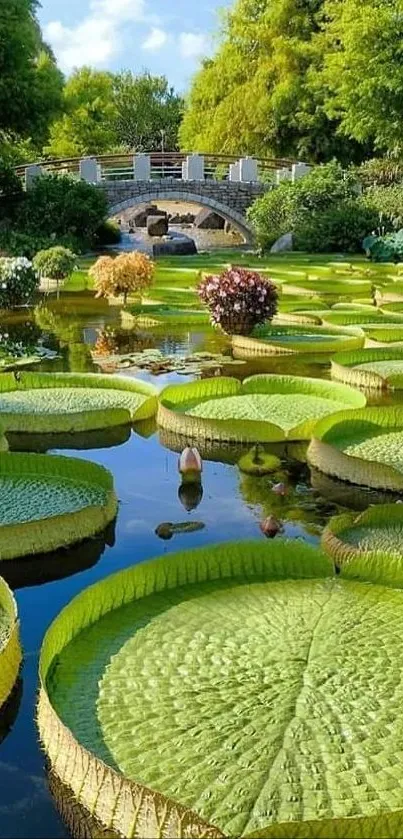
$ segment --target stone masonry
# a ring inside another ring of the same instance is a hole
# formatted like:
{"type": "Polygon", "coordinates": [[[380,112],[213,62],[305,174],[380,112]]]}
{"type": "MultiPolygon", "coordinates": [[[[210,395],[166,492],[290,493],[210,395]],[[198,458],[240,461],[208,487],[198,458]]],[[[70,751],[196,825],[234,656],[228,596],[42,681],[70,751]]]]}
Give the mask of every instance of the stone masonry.
{"type": "Polygon", "coordinates": [[[194,181],[184,181],[172,178],[142,181],[127,180],[119,181],[103,181],[96,186],[106,193],[110,215],[114,215],[125,209],[141,204],[168,200],[192,202],[211,209],[220,214],[242,233],[249,242],[252,238],[252,231],[246,217],[246,211],[256,199],[264,194],[271,187],[266,184],[253,182],[221,181],[212,180],[194,181]]]}

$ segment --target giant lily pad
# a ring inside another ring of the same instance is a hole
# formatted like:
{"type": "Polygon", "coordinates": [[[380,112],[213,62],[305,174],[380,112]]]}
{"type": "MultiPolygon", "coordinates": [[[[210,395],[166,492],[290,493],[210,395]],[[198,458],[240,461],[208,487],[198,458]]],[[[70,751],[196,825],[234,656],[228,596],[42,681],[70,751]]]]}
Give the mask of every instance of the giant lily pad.
{"type": "Polygon", "coordinates": [[[246,379],[242,384],[237,380],[225,377],[199,381],[188,384],[167,386],[161,393],[157,421],[162,426],[196,439],[229,440],[236,442],[280,441],[286,439],[308,439],[318,419],[343,407],[357,408],[365,405],[365,397],[356,390],[321,380],[290,376],[258,375],[246,379]]]}
{"type": "Polygon", "coordinates": [[[232,343],[235,357],[247,357],[263,355],[309,353],[327,353],[359,348],[364,345],[364,333],[358,327],[354,328],[306,325],[307,327],[294,325],[267,325],[255,329],[250,337],[242,336],[232,336],[232,343]]]}
{"type": "Polygon", "coordinates": [[[403,489],[403,407],[387,407],[385,408],[369,408],[348,412],[340,412],[319,421],[314,430],[314,434],[308,449],[308,462],[324,473],[352,483],[377,489],[399,491],[403,489]]]}
{"type": "Polygon", "coordinates": [[[399,325],[390,321],[389,323],[376,324],[374,323],[360,324],[366,336],[366,346],[370,347],[395,345],[396,346],[403,346],[403,325],[399,325]]]}
{"type": "Polygon", "coordinates": [[[353,561],[335,578],[332,564],[316,549],[300,542],[225,544],[170,556],[132,567],[84,591],[65,608],[47,632],[40,656],[39,733],[54,772],[84,811],[112,836],[209,837],[319,837],[401,836],[402,819],[403,738],[402,733],[403,607],[402,574],[395,576],[394,588],[373,583],[370,570],[359,575],[353,561]]]}
{"type": "Polygon", "coordinates": [[[64,457],[27,453],[0,454],[0,493],[2,501],[0,508],[0,560],[6,560],[52,550],[75,543],[99,533],[116,516],[117,500],[114,492],[112,475],[102,467],[87,461],[64,457]]]}
{"type": "Polygon", "coordinates": [[[391,584],[401,581],[403,566],[402,556],[403,552],[403,509],[401,504],[386,504],[372,507],[361,513],[346,513],[332,518],[323,532],[322,541],[323,547],[333,558],[340,565],[356,560],[355,571],[359,567],[365,570],[371,566],[373,578],[379,573],[383,582],[387,581],[391,584]]]}
{"type": "Polygon", "coordinates": [[[403,388],[403,347],[394,349],[384,348],[370,348],[336,354],[331,360],[331,372],[332,378],[345,382],[353,386],[381,389],[399,390],[403,388]]]}
{"type": "Polygon", "coordinates": [[[156,391],[152,386],[132,378],[110,377],[93,374],[57,374],[43,373],[37,374],[21,373],[16,376],[9,374],[0,374],[0,421],[5,429],[13,432],[46,433],[80,432],[122,425],[153,416],[157,408],[156,391]]]}
{"type": "Polygon", "coordinates": [[[12,594],[5,581],[0,577],[0,709],[9,697],[16,681],[18,674],[21,661],[21,651],[19,637],[19,629],[16,603],[12,594]]]}

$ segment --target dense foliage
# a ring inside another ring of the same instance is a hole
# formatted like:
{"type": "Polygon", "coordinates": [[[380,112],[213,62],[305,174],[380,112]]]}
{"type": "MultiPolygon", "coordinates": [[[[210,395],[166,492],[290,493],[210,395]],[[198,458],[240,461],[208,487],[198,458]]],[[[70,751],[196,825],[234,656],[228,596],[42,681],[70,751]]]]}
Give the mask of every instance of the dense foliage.
{"type": "Polygon", "coordinates": [[[9,177],[9,170],[0,167],[0,218],[4,221],[0,228],[0,247],[10,253],[22,254],[31,257],[39,250],[48,248],[56,244],[63,244],[79,251],[97,243],[97,234],[107,215],[107,205],[105,195],[90,184],[72,178],[47,175],[36,179],[30,191],[22,192],[14,177],[9,177]],[[4,171],[4,196],[1,179],[1,171],[4,171]]]}
{"type": "Polygon", "coordinates": [[[226,332],[230,334],[249,334],[256,325],[272,319],[276,312],[278,299],[277,290],[274,284],[256,272],[239,267],[233,267],[216,276],[208,276],[203,279],[198,288],[200,298],[210,311],[211,320],[214,326],[219,326],[226,332]]]}
{"type": "Polygon", "coordinates": [[[61,246],[53,246],[55,247],[39,251],[35,256],[33,262],[34,267],[38,274],[43,277],[61,280],[70,276],[75,266],[76,260],[76,256],[71,250],[61,246]]]}
{"type": "Polygon", "coordinates": [[[140,252],[134,251],[130,253],[123,253],[115,258],[107,256],[100,257],[91,268],[89,273],[94,278],[97,297],[109,297],[123,295],[125,304],[129,293],[138,294],[144,291],[151,285],[154,275],[154,264],[148,256],[140,252]]]}
{"type": "Polygon", "coordinates": [[[0,27],[0,144],[7,143],[15,135],[33,139],[38,148],[47,138],[49,121],[60,112],[63,78],[56,66],[54,58],[48,46],[43,42],[36,14],[38,5],[37,0],[9,0],[1,4],[0,27]]]}
{"type": "Polygon", "coordinates": [[[358,196],[359,184],[354,171],[345,172],[338,163],[332,162],[317,167],[294,184],[290,182],[283,182],[256,201],[249,211],[249,218],[255,229],[257,240],[262,248],[268,248],[280,236],[289,232],[293,232],[296,246],[305,250],[323,251],[330,250],[346,250],[353,251],[359,249],[362,238],[376,226],[378,218],[377,212],[362,202],[358,196]]]}
{"type": "Polygon", "coordinates": [[[106,153],[115,149],[152,150],[161,149],[163,130],[165,147],[171,149],[177,148],[177,134],[182,112],[182,100],[169,85],[164,76],[153,76],[147,72],[135,75],[129,71],[113,74],[84,67],[73,72],[64,87],[63,98],[64,114],[52,124],[50,141],[45,150],[52,157],[75,156],[106,153]]]}
{"type": "Polygon", "coordinates": [[[370,259],[376,262],[402,262],[403,258],[403,228],[394,233],[388,234],[384,236],[369,236],[363,239],[363,247],[370,259]]]}
{"type": "Polygon", "coordinates": [[[33,266],[32,262],[23,257],[17,258],[8,258],[4,257],[0,259],[0,309],[7,309],[19,305],[26,304],[31,300],[33,295],[39,284],[39,277],[33,266]]]}

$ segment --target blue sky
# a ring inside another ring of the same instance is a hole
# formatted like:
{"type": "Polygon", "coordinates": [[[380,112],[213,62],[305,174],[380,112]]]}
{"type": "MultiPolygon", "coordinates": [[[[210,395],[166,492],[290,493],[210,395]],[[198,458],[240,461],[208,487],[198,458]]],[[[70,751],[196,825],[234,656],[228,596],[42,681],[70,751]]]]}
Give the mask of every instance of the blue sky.
{"type": "Polygon", "coordinates": [[[69,73],[75,67],[86,64],[101,69],[115,70],[125,68],[138,72],[146,68],[154,73],[166,75],[171,83],[181,90],[185,90],[202,57],[212,52],[214,42],[213,36],[217,31],[219,8],[231,6],[232,0],[43,0],[39,16],[46,40],[50,43],[64,72],[69,73]]]}

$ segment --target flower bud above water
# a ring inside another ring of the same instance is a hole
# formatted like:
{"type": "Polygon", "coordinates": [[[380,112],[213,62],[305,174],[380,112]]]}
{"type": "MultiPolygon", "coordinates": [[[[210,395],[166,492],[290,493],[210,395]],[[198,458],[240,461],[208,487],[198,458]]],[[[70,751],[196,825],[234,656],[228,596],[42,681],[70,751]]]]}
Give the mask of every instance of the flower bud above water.
{"type": "Polygon", "coordinates": [[[275,537],[278,533],[282,531],[283,527],[281,522],[273,515],[269,515],[265,520],[260,523],[260,528],[262,532],[266,537],[271,538],[275,537]]]}
{"type": "Polygon", "coordinates": [[[201,475],[203,468],[202,459],[197,448],[193,447],[186,447],[182,452],[179,459],[178,466],[179,472],[181,473],[183,481],[196,482],[201,480],[201,475]]]}

